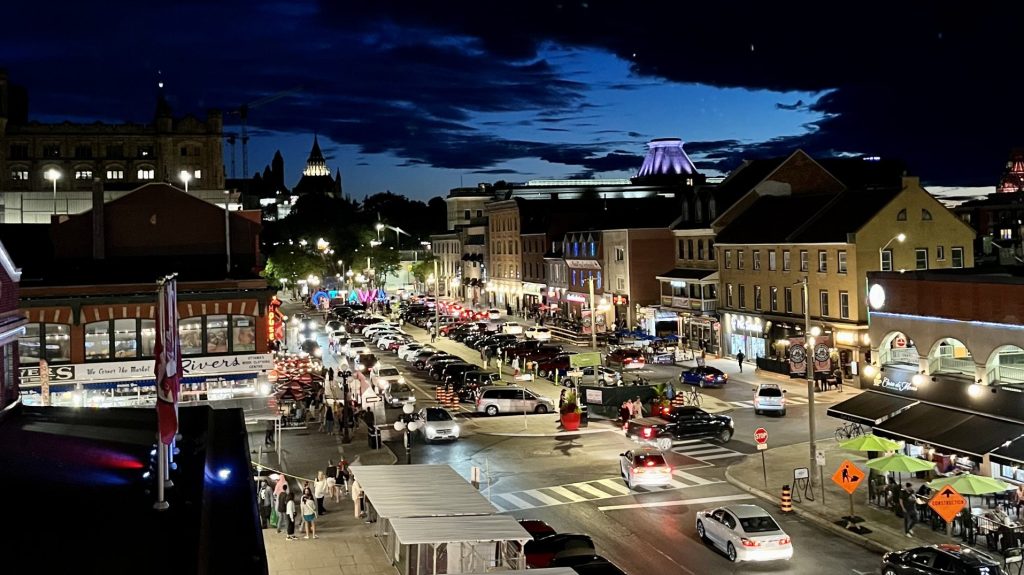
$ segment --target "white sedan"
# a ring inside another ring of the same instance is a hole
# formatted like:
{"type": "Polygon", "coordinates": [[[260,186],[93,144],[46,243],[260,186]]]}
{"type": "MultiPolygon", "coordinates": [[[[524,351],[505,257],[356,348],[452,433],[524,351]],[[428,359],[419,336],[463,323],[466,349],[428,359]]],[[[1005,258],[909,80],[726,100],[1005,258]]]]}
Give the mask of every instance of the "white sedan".
{"type": "Polygon", "coordinates": [[[527,339],[531,339],[539,341],[550,341],[552,337],[550,329],[540,326],[531,326],[524,331],[524,334],[527,339]]]}
{"type": "Polygon", "coordinates": [[[620,472],[629,489],[639,486],[669,486],[673,480],[673,469],[666,461],[661,451],[650,448],[641,448],[620,454],[620,472]]]}
{"type": "Polygon", "coordinates": [[[696,531],[703,541],[708,542],[725,552],[730,561],[761,561],[788,560],[792,558],[793,548],[790,537],[785,533],[770,514],[758,506],[743,504],[699,511],[696,516],[696,531]]]}
{"type": "Polygon", "coordinates": [[[402,334],[389,334],[383,336],[377,341],[377,345],[378,349],[383,350],[387,350],[392,342],[404,342],[408,341],[408,337],[402,334]]]}
{"type": "Polygon", "coordinates": [[[398,357],[403,360],[410,361],[419,352],[426,349],[433,349],[424,344],[414,342],[410,342],[400,347],[398,351],[398,357]]]}
{"type": "Polygon", "coordinates": [[[441,407],[429,407],[422,409],[419,413],[419,418],[424,423],[420,431],[428,442],[442,439],[457,440],[460,435],[460,428],[450,413],[445,409],[441,407]]]}
{"type": "Polygon", "coordinates": [[[343,350],[346,356],[350,359],[355,359],[358,355],[369,351],[365,341],[356,339],[349,340],[343,347],[343,350]]]}
{"type": "Polygon", "coordinates": [[[522,325],[516,322],[505,322],[502,327],[502,333],[509,334],[519,335],[523,333],[524,329],[522,325]]]}

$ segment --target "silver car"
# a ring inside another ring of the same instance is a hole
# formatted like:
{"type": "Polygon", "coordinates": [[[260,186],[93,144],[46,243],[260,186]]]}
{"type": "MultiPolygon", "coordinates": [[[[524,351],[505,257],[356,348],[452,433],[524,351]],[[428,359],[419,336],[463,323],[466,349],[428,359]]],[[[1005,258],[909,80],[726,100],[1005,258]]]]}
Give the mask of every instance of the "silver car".
{"type": "Polygon", "coordinates": [[[781,528],[768,512],[757,506],[742,504],[701,511],[696,514],[696,532],[702,540],[719,548],[725,552],[730,561],[763,561],[788,560],[792,558],[793,550],[791,539],[781,528]]]}
{"type": "Polygon", "coordinates": [[[475,412],[496,415],[500,413],[546,413],[554,411],[554,403],[548,398],[536,395],[528,389],[512,386],[488,386],[480,389],[476,401],[475,412]]]}

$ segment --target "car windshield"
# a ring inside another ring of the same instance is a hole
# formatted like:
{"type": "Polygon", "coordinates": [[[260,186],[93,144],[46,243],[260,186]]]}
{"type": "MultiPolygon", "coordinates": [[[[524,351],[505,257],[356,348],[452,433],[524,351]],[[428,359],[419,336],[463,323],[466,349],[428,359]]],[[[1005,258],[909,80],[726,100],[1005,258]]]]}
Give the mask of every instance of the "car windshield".
{"type": "Polygon", "coordinates": [[[380,376],[387,377],[399,376],[400,372],[395,368],[384,368],[378,371],[380,376]]]}
{"type": "Polygon", "coordinates": [[[364,347],[366,346],[365,342],[361,341],[362,340],[358,340],[356,341],[351,341],[350,343],[350,347],[364,347]]]}
{"type": "Polygon", "coordinates": [[[779,531],[779,527],[772,517],[766,515],[762,516],[740,518],[740,522],[745,533],[762,533],[766,532],[779,531]]]}
{"type": "Polygon", "coordinates": [[[660,454],[639,454],[634,457],[635,465],[639,467],[652,467],[665,465],[665,458],[660,454]]]}
{"type": "Polygon", "coordinates": [[[758,390],[758,395],[765,397],[781,397],[783,394],[779,388],[775,387],[763,387],[758,390]]]}
{"type": "Polygon", "coordinates": [[[392,394],[408,393],[412,393],[411,389],[408,385],[404,384],[398,384],[400,385],[393,386],[390,390],[392,394]]]}
{"type": "Polygon", "coordinates": [[[448,421],[452,420],[452,416],[446,411],[442,409],[427,409],[426,412],[426,417],[427,421],[448,421]]]}

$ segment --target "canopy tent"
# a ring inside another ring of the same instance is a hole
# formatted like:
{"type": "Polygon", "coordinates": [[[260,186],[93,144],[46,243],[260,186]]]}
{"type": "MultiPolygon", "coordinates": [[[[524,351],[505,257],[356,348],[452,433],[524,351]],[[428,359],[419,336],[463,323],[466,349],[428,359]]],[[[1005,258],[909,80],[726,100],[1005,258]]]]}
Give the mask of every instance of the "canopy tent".
{"type": "Polygon", "coordinates": [[[1005,442],[1021,437],[1024,433],[1024,425],[1012,422],[929,404],[919,403],[906,411],[884,422],[875,428],[876,433],[905,439],[931,445],[941,450],[974,458],[979,460],[987,454],[1003,446],[1005,442]]]}
{"type": "Polygon", "coordinates": [[[387,518],[465,515],[486,515],[498,512],[473,486],[448,465],[415,464],[398,466],[352,466],[351,470],[355,480],[360,484],[366,499],[378,516],[387,518]]]}
{"type": "Polygon", "coordinates": [[[900,442],[868,433],[845,441],[839,444],[839,448],[855,451],[882,452],[894,451],[901,448],[900,442]]]}
{"type": "MultiPolygon", "coordinates": [[[[569,567],[554,567],[550,568],[529,569],[529,575],[578,575],[577,571],[569,567]]],[[[468,573],[462,575],[494,575],[495,571],[485,572],[476,573],[468,573]]]]}
{"type": "Polygon", "coordinates": [[[916,405],[917,401],[893,395],[870,391],[866,391],[850,399],[846,400],[827,409],[827,415],[841,419],[865,425],[874,426],[916,405]]]}
{"type": "Polygon", "coordinates": [[[427,517],[395,518],[392,523],[398,541],[403,544],[429,544],[459,542],[477,542],[516,541],[523,545],[533,537],[512,517],[505,515],[482,515],[476,516],[427,517]]]}

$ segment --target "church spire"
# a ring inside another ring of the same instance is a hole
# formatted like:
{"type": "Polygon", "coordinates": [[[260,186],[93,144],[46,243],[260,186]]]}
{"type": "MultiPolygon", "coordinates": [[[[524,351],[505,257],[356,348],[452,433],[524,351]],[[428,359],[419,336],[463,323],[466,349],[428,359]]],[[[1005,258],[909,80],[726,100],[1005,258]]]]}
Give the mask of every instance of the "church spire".
{"type": "Polygon", "coordinates": [[[330,172],[326,165],[326,161],[322,153],[319,145],[317,136],[314,134],[314,139],[313,146],[306,164],[303,174],[307,176],[331,176],[330,172]]]}

